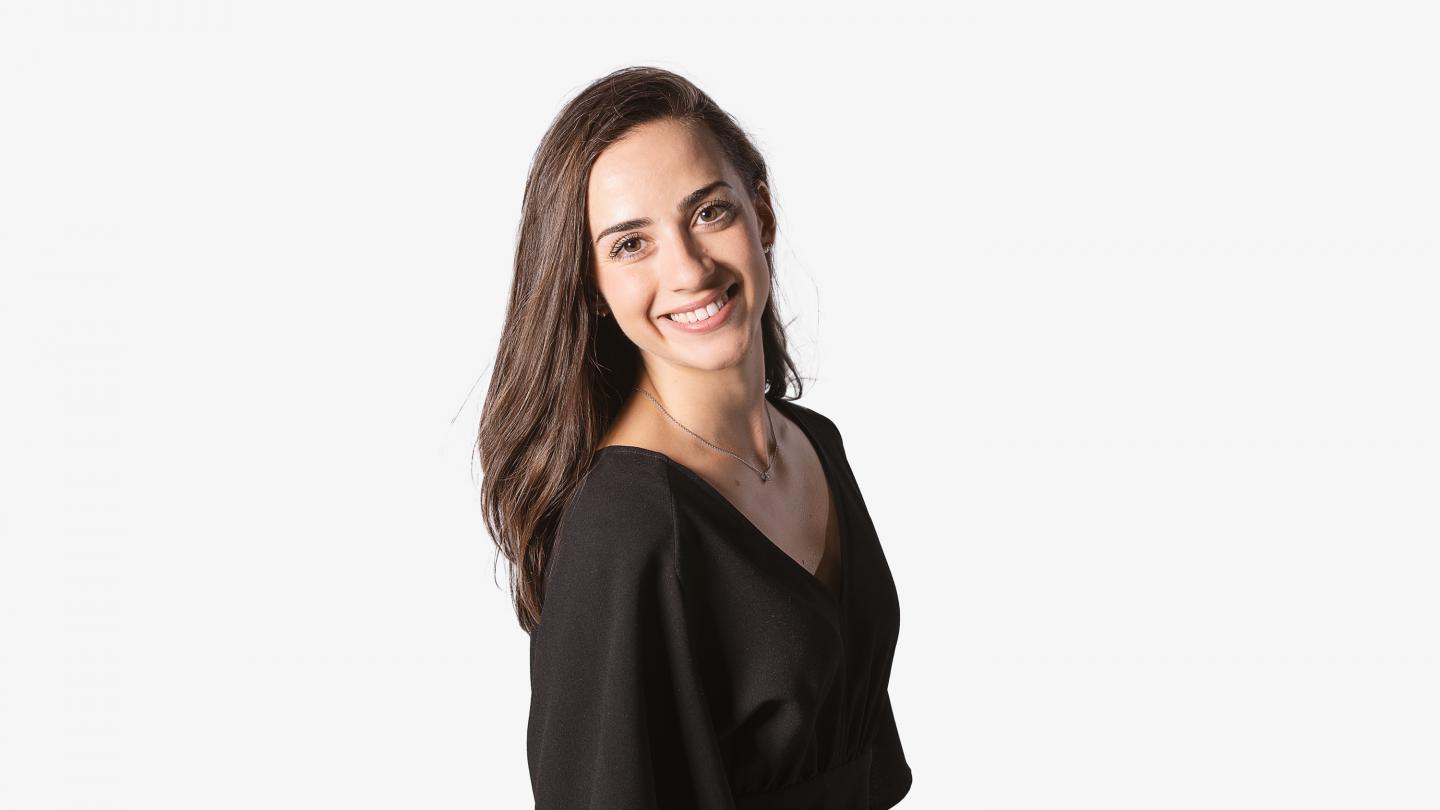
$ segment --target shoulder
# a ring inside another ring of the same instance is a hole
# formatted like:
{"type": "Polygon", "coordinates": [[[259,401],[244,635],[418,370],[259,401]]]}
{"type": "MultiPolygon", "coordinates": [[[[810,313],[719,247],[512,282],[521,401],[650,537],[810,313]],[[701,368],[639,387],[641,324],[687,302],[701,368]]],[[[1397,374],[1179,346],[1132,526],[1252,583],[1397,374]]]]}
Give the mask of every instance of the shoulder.
{"type": "Polygon", "coordinates": [[[572,572],[578,577],[631,578],[658,567],[673,567],[676,536],[676,520],[668,463],[660,455],[630,448],[614,447],[598,454],[560,518],[549,566],[559,580],[569,579],[572,572]]]}
{"type": "Polygon", "coordinates": [[[827,415],[819,411],[790,400],[771,400],[772,404],[778,402],[780,407],[790,414],[804,420],[806,425],[817,429],[820,434],[838,445],[843,446],[843,438],[840,430],[834,421],[827,415]]]}
{"type": "Polygon", "coordinates": [[[622,514],[634,510],[648,513],[658,509],[669,510],[671,498],[669,464],[664,456],[656,452],[630,446],[611,446],[596,454],[569,508],[590,514],[622,514]]]}

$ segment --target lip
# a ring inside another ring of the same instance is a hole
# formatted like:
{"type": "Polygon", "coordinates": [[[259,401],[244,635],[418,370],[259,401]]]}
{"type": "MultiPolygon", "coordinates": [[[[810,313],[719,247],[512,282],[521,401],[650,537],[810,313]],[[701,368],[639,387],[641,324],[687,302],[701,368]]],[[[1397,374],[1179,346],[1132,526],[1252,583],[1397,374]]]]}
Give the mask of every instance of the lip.
{"type": "MultiPolygon", "coordinates": [[[[716,314],[703,321],[692,323],[677,323],[667,315],[662,315],[659,319],[667,327],[681,332],[695,334],[710,332],[723,326],[728,320],[736,305],[739,295],[739,291],[737,287],[730,295],[724,306],[719,309],[716,314]]],[[[724,292],[737,285],[731,285],[713,296],[705,304],[715,301],[724,292]]]]}
{"type": "Polygon", "coordinates": [[[677,308],[666,313],[661,316],[667,318],[671,314],[690,312],[708,305],[716,300],[728,290],[736,286],[733,282],[732,284],[713,293],[706,298],[677,308]]]}

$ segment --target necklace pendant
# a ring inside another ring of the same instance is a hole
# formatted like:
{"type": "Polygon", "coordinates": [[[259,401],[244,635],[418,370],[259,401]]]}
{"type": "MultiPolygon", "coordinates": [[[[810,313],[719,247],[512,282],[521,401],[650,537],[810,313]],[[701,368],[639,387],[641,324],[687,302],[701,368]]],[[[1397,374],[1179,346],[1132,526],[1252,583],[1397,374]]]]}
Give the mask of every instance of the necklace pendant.
{"type": "Polygon", "coordinates": [[[767,482],[770,474],[768,471],[760,472],[760,479],[762,483],[767,482]]]}

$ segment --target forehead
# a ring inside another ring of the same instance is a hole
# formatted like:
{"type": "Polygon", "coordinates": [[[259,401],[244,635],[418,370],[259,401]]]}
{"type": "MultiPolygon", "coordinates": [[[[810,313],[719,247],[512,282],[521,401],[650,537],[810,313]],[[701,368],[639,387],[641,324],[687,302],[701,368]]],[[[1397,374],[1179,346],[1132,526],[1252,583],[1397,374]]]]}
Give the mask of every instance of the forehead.
{"type": "Polygon", "coordinates": [[[717,179],[724,179],[739,189],[737,180],[728,169],[717,142],[704,126],[689,126],[673,120],[660,120],[639,125],[603,151],[592,166],[587,193],[587,203],[592,231],[605,227],[611,220],[665,215],[686,194],[717,179]]]}

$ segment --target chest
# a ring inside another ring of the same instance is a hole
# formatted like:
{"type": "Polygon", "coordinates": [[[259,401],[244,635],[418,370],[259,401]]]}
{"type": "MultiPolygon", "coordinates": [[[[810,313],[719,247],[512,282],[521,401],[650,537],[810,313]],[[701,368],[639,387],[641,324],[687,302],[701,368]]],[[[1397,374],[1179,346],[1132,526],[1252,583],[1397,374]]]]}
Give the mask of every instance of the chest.
{"type": "Polygon", "coordinates": [[[834,505],[822,481],[817,492],[813,491],[796,496],[782,496],[768,509],[755,511],[752,521],[775,546],[834,593],[840,591],[840,528],[834,505]]]}
{"type": "Polygon", "coordinates": [[[840,523],[823,470],[817,462],[812,465],[791,464],[804,470],[804,475],[779,476],[762,484],[751,481],[749,487],[738,483],[726,490],[718,488],[750,521],[768,541],[810,576],[815,578],[834,594],[839,594],[841,586],[841,540],[840,523]]]}
{"type": "MultiPolygon", "coordinates": [[[[831,535],[845,528],[844,603],[827,596],[827,586],[785,551],[787,529],[804,523],[764,520],[757,509],[749,523],[704,486],[681,483],[676,492],[679,563],[696,669],[702,676],[710,716],[735,775],[734,786],[755,790],[792,781],[829,763],[845,761],[870,727],[871,708],[885,686],[898,632],[898,601],[874,529],[854,489],[841,480],[837,494],[838,521],[825,502],[825,526],[831,535]]],[[[791,512],[808,511],[800,495],[792,494],[791,512]]]]}

